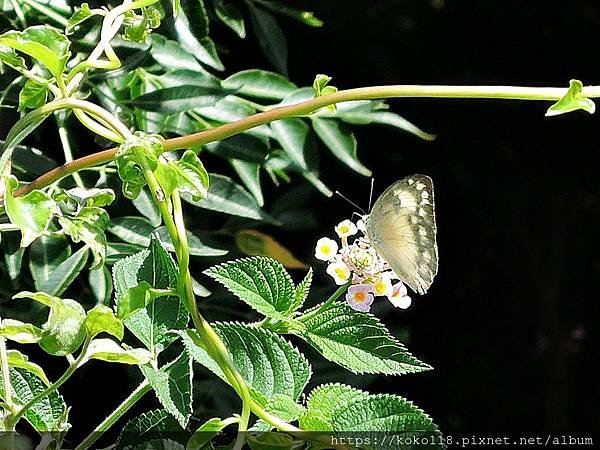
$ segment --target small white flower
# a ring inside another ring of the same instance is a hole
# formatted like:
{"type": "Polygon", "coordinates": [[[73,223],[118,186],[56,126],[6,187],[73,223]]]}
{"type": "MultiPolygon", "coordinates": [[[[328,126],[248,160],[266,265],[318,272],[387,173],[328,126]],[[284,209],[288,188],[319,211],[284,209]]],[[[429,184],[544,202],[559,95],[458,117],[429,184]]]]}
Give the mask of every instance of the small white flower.
{"type": "Polygon", "coordinates": [[[348,265],[354,270],[360,273],[358,274],[367,273],[374,273],[379,271],[379,259],[375,250],[371,247],[362,248],[359,242],[359,245],[354,244],[352,245],[346,255],[348,265]]]}
{"type": "Polygon", "coordinates": [[[400,281],[393,286],[392,293],[391,295],[388,295],[388,298],[395,307],[403,309],[407,309],[411,304],[412,300],[407,294],[407,289],[405,285],[400,281]]]}
{"type": "Polygon", "coordinates": [[[315,257],[320,260],[325,261],[329,261],[333,259],[336,255],[338,251],[338,246],[337,242],[331,239],[326,237],[321,237],[317,242],[315,250],[315,257]]]}
{"type": "Polygon", "coordinates": [[[339,223],[335,228],[337,235],[341,238],[348,237],[357,234],[358,230],[355,224],[351,221],[346,219],[339,223]]]}
{"type": "Polygon", "coordinates": [[[384,272],[379,275],[375,280],[373,284],[373,289],[375,296],[390,296],[393,292],[393,288],[389,272],[384,272]]]}
{"type": "Polygon", "coordinates": [[[346,283],[349,279],[351,274],[350,270],[346,264],[340,261],[334,262],[328,265],[327,269],[327,273],[334,278],[335,283],[338,285],[342,285],[346,283]]]}

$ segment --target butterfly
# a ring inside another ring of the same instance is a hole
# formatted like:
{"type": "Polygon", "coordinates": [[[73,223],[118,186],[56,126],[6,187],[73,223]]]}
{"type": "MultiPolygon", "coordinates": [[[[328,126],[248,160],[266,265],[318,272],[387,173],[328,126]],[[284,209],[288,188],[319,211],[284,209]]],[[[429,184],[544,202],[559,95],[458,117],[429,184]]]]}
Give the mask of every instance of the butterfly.
{"type": "Polygon", "coordinates": [[[415,174],[399,180],[386,189],[375,202],[369,214],[362,217],[370,243],[377,252],[389,265],[402,281],[417,293],[424,294],[429,289],[438,270],[438,252],[436,240],[436,227],[434,205],[433,183],[431,178],[425,175],[415,174]]]}

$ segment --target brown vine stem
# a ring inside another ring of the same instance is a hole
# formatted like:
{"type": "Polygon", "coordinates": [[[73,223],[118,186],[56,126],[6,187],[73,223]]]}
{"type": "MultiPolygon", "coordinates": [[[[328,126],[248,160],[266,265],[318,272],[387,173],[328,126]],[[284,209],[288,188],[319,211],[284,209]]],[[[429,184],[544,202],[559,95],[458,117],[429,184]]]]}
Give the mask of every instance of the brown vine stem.
{"type": "MultiPolygon", "coordinates": [[[[190,135],[164,140],[164,147],[166,151],[188,148],[220,140],[258,126],[282,119],[305,116],[327,106],[342,102],[391,98],[453,98],[555,101],[561,99],[567,92],[568,88],[503,86],[450,86],[392,85],[390,86],[377,86],[344,90],[291,105],[274,108],[231,123],[190,135]]],[[[16,196],[22,196],[34,190],[43,188],[77,171],[109,162],[115,158],[116,149],[109,149],[80,158],[48,172],[16,191],[16,196]]],[[[582,96],[590,98],[600,98],[600,86],[583,87],[582,96]]]]}

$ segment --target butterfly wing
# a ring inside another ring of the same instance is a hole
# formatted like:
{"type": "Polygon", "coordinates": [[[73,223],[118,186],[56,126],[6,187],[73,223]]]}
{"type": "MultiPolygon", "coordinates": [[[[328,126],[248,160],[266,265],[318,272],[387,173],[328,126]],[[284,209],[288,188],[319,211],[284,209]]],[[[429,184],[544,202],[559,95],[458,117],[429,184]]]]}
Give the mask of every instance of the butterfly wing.
{"type": "Polygon", "coordinates": [[[401,280],[417,293],[424,294],[429,288],[437,272],[438,262],[433,186],[432,179],[424,175],[413,175],[395,182],[378,198],[366,220],[366,231],[374,248],[388,263],[401,280]]]}

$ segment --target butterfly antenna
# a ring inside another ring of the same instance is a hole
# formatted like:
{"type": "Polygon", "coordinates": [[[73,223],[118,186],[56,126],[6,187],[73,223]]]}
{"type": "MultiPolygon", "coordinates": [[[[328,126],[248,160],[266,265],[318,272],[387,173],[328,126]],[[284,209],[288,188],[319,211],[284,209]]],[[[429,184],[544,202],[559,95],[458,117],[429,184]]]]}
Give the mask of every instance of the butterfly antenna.
{"type": "Polygon", "coordinates": [[[371,181],[370,192],[369,197],[368,208],[369,214],[371,211],[373,194],[374,190],[374,177],[371,177],[371,181]]]}
{"type": "Polygon", "coordinates": [[[336,189],[335,194],[339,196],[346,201],[352,205],[364,214],[366,214],[366,212],[359,206],[348,198],[338,191],[336,189]]]}

